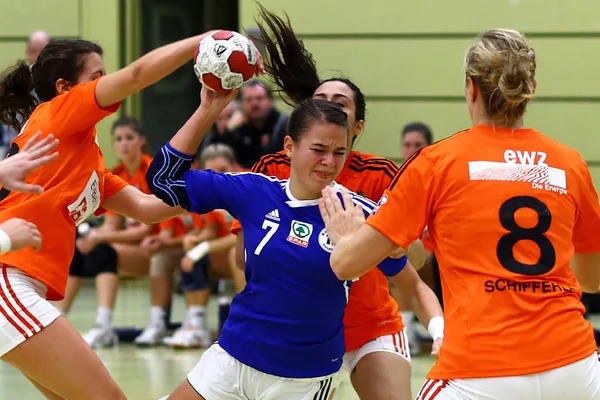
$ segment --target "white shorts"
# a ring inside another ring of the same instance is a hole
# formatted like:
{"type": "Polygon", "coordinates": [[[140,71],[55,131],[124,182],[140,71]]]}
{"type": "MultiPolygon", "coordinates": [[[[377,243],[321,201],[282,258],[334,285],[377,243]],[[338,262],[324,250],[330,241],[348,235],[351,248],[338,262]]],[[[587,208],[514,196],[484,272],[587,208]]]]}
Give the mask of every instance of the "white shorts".
{"type": "Polygon", "coordinates": [[[345,353],[343,360],[343,368],[350,373],[354,370],[360,359],[368,354],[376,352],[386,352],[395,354],[404,359],[409,363],[411,363],[411,358],[409,349],[409,345],[406,332],[406,328],[398,333],[379,337],[355,350],[345,353]]]}
{"type": "Polygon", "coordinates": [[[329,400],[338,384],[337,374],[313,379],[294,379],[278,377],[261,372],[238,361],[216,343],[207,349],[198,363],[191,372],[187,375],[187,379],[191,386],[203,397],[208,400],[242,400],[249,399],[272,400],[329,400]]]}
{"type": "Polygon", "coordinates": [[[16,268],[6,267],[0,264],[0,357],[4,355],[17,346],[50,324],[61,315],[59,311],[45,299],[47,288],[44,284],[28,276],[16,268]]]}
{"type": "Polygon", "coordinates": [[[564,366],[540,373],[520,376],[469,379],[441,380],[430,379],[425,382],[418,395],[416,400],[512,400],[516,399],[539,400],[600,400],[600,365],[598,354],[594,354],[582,360],[564,366]]]}

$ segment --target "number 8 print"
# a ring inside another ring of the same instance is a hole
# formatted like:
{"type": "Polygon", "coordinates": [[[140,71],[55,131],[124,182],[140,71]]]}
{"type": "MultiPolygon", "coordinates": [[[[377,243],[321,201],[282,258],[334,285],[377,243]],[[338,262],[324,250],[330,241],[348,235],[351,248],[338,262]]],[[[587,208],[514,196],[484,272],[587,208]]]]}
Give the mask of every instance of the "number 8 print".
{"type": "Polygon", "coordinates": [[[528,196],[517,196],[510,199],[503,203],[499,211],[500,224],[510,233],[503,235],[497,245],[497,257],[501,265],[506,269],[517,274],[528,275],[541,275],[550,272],[555,265],[556,257],[556,252],[552,243],[545,234],[551,226],[552,216],[547,206],[540,200],[536,198],[528,196]],[[528,240],[534,242],[538,247],[540,251],[540,257],[537,263],[531,265],[522,263],[515,258],[514,253],[514,247],[520,240],[528,240]],[[515,219],[516,212],[524,208],[528,208],[534,210],[538,217],[538,222],[534,227],[526,228],[518,225],[515,219]]]}

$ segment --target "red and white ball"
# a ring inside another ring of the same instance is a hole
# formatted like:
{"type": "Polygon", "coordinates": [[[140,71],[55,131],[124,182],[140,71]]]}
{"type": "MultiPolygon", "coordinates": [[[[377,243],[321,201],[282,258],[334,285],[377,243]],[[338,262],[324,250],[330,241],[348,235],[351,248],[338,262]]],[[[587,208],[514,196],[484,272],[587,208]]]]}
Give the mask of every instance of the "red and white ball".
{"type": "Polygon", "coordinates": [[[194,62],[194,70],[201,83],[216,92],[228,92],[239,88],[254,75],[257,61],[256,51],[249,39],[234,31],[222,30],[206,37],[201,41],[194,62]]]}

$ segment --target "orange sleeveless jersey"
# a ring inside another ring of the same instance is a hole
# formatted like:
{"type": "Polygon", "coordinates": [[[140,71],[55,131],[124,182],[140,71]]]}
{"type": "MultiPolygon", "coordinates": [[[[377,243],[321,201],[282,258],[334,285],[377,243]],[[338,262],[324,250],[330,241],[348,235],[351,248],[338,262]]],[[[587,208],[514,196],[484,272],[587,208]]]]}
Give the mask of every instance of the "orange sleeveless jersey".
{"type": "Polygon", "coordinates": [[[206,214],[201,215],[190,213],[185,214],[160,223],[160,229],[165,229],[172,228],[174,232],[174,237],[177,238],[182,237],[194,229],[201,229],[210,223],[214,223],[218,225],[219,229],[219,235],[223,237],[223,232],[229,235],[229,225],[226,221],[225,217],[222,212],[217,209],[206,214]]]}
{"type": "Polygon", "coordinates": [[[34,252],[32,247],[0,255],[0,262],[16,267],[31,277],[40,281],[48,287],[47,299],[58,300],[63,298],[71,259],[73,258],[76,226],[98,210],[104,200],[127,186],[126,182],[104,167],[104,159],[97,142],[95,123],[118,110],[119,103],[103,110],[96,104],[95,93],[96,81],[77,85],[68,92],[38,106],[33,113],[22,131],[11,143],[11,153],[17,152],[39,130],[45,135],[52,133],[60,140],[58,159],[32,172],[26,182],[41,185],[45,191],[38,195],[12,192],[3,189],[0,195],[0,221],[18,217],[35,223],[42,234],[42,246],[40,252],[34,252]]]}
{"type": "MultiPolygon", "coordinates": [[[[397,304],[390,295],[388,280],[376,267],[353,283],[350,291],[349,300],[344,317],[346,351],[352,351],[379,337],[399,332],[403,327],[397,304]]],[[[397,165],[392,161],[372,155],[352,151],[342,171],[335,181],[354,191],[374,201],[378,201],[398,170],[397,165]]],[[[252,171],[281,179],[289,179],[290,171],[290,159],[282,151],[277,153],[262,157],[253,167],[252,171]]],[[[234,221],[232,228],[232,233],[237,233],[241,227],[238,221],[234,221]]]]}
{"type": "Polygon", "coordinates": [[[575,151],[531,129],[512,130],[478,125],[424,149],[407,161],[382,199],[380,209],[366,222],[403,248],[421,235],[426,224],[439,262],[446,318],[445,337],[439,358],[427,378],[434,379],[456,379],[523,375],[537,373],[566,365],[589,356],[596,351],[593,329],[583,316],[585,310],[580,301],[581,290],[568,264],[574,253],[600,252],[600,206],[586,162],[575,151]]]}

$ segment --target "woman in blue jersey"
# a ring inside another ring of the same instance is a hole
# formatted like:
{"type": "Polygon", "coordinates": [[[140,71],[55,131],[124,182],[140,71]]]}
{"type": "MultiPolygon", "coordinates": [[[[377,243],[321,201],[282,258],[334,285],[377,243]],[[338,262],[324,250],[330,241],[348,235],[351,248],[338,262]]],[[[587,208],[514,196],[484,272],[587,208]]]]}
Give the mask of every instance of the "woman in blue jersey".
{"type": "MultiPolygon", "coordinates": [[[[234,96],[212,93],[203,88],[201,106],[166,146],[160,150],[150,167],[147,178],[152,192],[168,204],[201,214],[214,209],[226,209],[244,225],[246,257],[245,271],[247,286],[232,302],[231,310],[218,342],[209,348],[170,399],[284,399],[289,400],[328,399],[336,385],[335,375],[340,369],[345,350],[342,320],[350,283],[338,280],[330,268],[329,259],[332,247],[319,212],[318,203],[323,188],[330,186],[339,193],[342,187],[332,181],[343,167],[348,149],[348,128],[346,115],[339,105],[318,99],[309,99],[299,104],[291,114],[284,147],[291,160],[291,179],[282,181],[259,174],[247,173],[222,174],[189,169],[198,146],[220,112],[234,96]]],[[[395,275],[405,267],[406,257],[387,260],[378,267],[387,275],[395,275]]],[[[344,190],[343,195],[366,213],[372,213],[375,203],[344,190]]]]}

